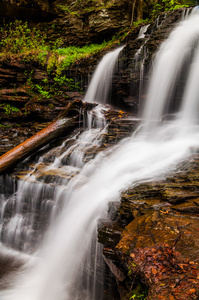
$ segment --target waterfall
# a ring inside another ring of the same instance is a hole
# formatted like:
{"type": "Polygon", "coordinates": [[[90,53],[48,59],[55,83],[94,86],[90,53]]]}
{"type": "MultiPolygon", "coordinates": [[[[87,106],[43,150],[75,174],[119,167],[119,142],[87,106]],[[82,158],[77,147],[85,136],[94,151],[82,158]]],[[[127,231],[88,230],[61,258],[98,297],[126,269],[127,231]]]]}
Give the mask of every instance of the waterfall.
{"type": "MultiPolygon", "coordinates": [[[[69,178],[77,174],[85,164],[84,157],[85,153],[94,147],[99,147],[101,144],[102,137],[106,130],[106,122],[103,113],[107,108],[98,105],[92,110],[87,112],[87,114],[84,118],[84,131],[78,130],[71,138],[66,140],[61,146],[54,150],[53,155],[56,152],[55,160],[49,165],[45,165],[45,157],[40,157],[33,170],[27,173],[25,180],[19,181],[17,191],[10,191],[9,197],[5,190],[6,197],[2,194],[1,205],[0,233],[1,239],[5,244],[21,251],[31,252],[32,244],[35,239],[35,229],[38,216],[38,210],[47,218],[52,219],[56,212],[57,203],[61,202],[59,194],[63,192],[47,185],[37,181],[35,174],[38,169],[42,168],[47,171],[51,171],[55,174],[64,174],[55,182],[60,185],[67,185],[66,175],[69,178]],[[72,146],[66,146],[72,142],[72,146]],[[8,216],[8,210],[12,212],[8,216]],[[53,201],[56,197],[58,201],[53,201]],[[29,209],[24,209],[24,207],[29,207],[29,209]]],[[[102,96],[101,90],[95,90],[96,78],[100,85],[102,90],[109,90],[111,86],[111,79],[118,56],[123,47],[119,48],[106,54],[104,58],[106,63],[102,60],[93,76],[95,84],[94,85],[95,94],[98,100],[98,95],[102,96]],[[100,69],[100,77],[97,70],[100,69]]],[[[43,235],[37,231],[37,241],[43,235]]],[[[42,224],[42,217],[39,217],[42,224]]],[[[103,99],[105,104],[107,99],[103,99]]],[[[92,90],[92,81],[90,90],[92,90]]],[[[44,227],[41,231],[45,231],[44,227]]],[[[8,178],[5,182],[8,183],[8,178]]]]}
{"type": "MultiPolygon", "coordinates": [[[[0,291],[0,299],[5,300],[41,300],[45,299],[52,300],[101,300],[100,295],[93,295],[93,289],[90,293],[82,289],[83,285],[79,284],[81,270],[87,268],[87,250],[91,245],[94,232],[95,233],[97,220],[103,215],[110,201],[119,201],[121,191],[129,186],[134,186],[139,183],[162,178],[169,172],[175,169],[177,163],[189,155],[191,146],[199,147],[199,130],[197,122],[192,123],[192,116],[195,112],[197,105],[198,86],[197,85],[198,71],[196,65],[199,59],[198,51],[199,15],[192,15],[180,24],[171,34],[168,40],[164,42],[156,56],[146,104],[143,116],[142,129],[130,137],[125,139],[112,148],[101,153],[84,165],[78,170],[78,174],[63,184],[63,189],[58,188],[54,196],[57,200],[61,197],[64,203],[62,211],[58,219],[54,220],[49,232],[43,240],[43,244],[34,255],[35,263],[30,265],[28,264],[15,276],[11,280],[10,286],[0,291]],[[187,67],[186,76],[182,77],[187,83],[181,94],[181,100],[178,106],[177,115],[174,121],[160,122],[172,103],[177,88],[181,69],[187,67]],[[151,131],[144,130],[152,122],[156,122],[151,131]],[[187,122],[191,122],[191,126],[187,128],[187,122]],[[188,115],[186,114],[188,106],[188,115]]],[[[88,98],[94,99],[94,94],[88,98]]]]}
{"type": "Polygon", "coordinates": [[[106,54],[98,65],[93,76],[85,96],[84,100],[87,102],[94,102],[102,104],[106,104],[109,94],[111,86],[114,69],[119,54],[124,47],[125,46],[121,46],[113,51],[106,54]],[[106,67],[109,66],[109,68],[106,67]]]}
{"type": "MultiPolygon", "coordinates": [[[[85,164],[84,159],[85,153],[94,147],[99,147],[101,143],[101,137],[106,131],[106,123],[102,112],[108,109],[100,104],[92,110],[88,112],[84,119],[85,130],[76,132],[73,136],[65,141],[61,146],[56,149],[56,155],[54,161],[49,165],[45,163],[46,158],[40,157],[33,170],[28,173],[24,180],[19,181],[18,188],[14,196],[11,190],[11,195],[2,201],[1,216],[1,238],[5,244],[26,252],[30,252],[35,233],[35,221],[38,217],[38,210],[40,210],[41,218],[47,214],[49,219],[54,222],[57,212],[57,207],[67,195],[65,191],[65,187],[68,183],[65,175],[70,178],[79,173],[85,164]],[[42,182],[38,182],[36,175],[39,168],[43,168],[44,172],[51,172],[54,174],[64,174],[63,178],[56,180],[58,187],[52,188],[42,182]],[[10,218],[5,222],[7,209],[12,207],[13,212],[10,218]],[[24,210],[24,206],[32,207],[25,214],[24,210]],[[71,143],[73,139],[72,145],[68,147],[67,144],[71,143]]],[[[75,287],[80,286],[71,292],[73,299],[81,299],[84,288],[84,299],[97,299],[103,291],[103,281],[102,277],[103,269],[101,245],[96,242],[96,234],[94,234],[91,245],[86,244],[87,253],[85,260],[81,267],[81,272],[82,276],[76,279],[75,287]],[[95,254],[95,259],[91,260],[94,252],[95,254]],[[85,272],[84,264],[88,270],[85,272]],[[82,280],[83,275],[85,279],[82,280]]],[[[102,60],[93,76],[94,80],[94,89],[91,81],[91,90],[94,90],[95,97],[98,99],[104,97],[103,102],[106,103],[107,99],[107,94],[111,87],[111,80],[117,60],[119,54],[123,47],[121,47],[105,55],[105,60],[102,60]],[[96,82],[99,82],[101,89],[96,89],[96,82]],[[105,94],[100,92],[106,90],[105,94]]],[[[77,182],[79,183],[85,175],[79,175],[77,182]]],[[[37,230],[37,239],[40,240],[39,233],[37,230]]]]}
{"type": "MultiPolygon", "coordinates": [[[[191,88],[190,83],[191,79],[187,79],[194,71],[189,72],[191,64],[196,65],[197,63],[197,55],[193,54],[198,51],[199,27],[198,25],[199,21],[199,14],[193,14],[178,25],[171,34],[169,38],[162,45],[158,53],[155,61],[148,92],[148,99],[144,111],[143,117],[146,122],[156,122],[160,121],[162,117],[169,112],[169,108],[173,105],[176,97],[176,91],[181,94],[179,102],[181,102],[184,93],[185,81],[187,82],[186,95],[191,88]]],[[[185,102],[188,101],[186,96],[185,102]]]]}
{"type": "Polygon", "coordinates": [[[137,39],[140,39],[145,37],[145,34],[147,30],[150,25],[151,24],[147,24],[147,25],[142,26],[140,29],[137,39]]]}
{"type": "Polygon", "coordinates": [[[198,83],[199,73],[199,67],[198,69],[199,63],[199,46],[198,44],[194,54],[193,61],[190,67],[189,75],[187,80],[187,84],[186,84],[181,106],[181,115],[182,121],[187,123],[187,125],[190,124],[195,123],[198,121],[199,103],[199,87],[198,83]]]}
{"type": "MultiPolygon", "coordinates": [[[[138,71],[139,73],[139,97],[138,101],[140,107],[141,106],[142,98],[141,100],[144,89],[144,76],[145,66],[145,62],[147,58],[148,52],[146,47],[145,46],[148,41],[149,38],[146,38],[144,42],[141,46],[136,52],[134,57],[135,63],[135,71],[138,71]]],[[[145,26],[146,28],[146,30],[143,32],[145,33],[148,27],[150,24],[145,26]]],[[[146,37],[145,36],[145,34],[143,34],[142,38],[146,37]]]]}

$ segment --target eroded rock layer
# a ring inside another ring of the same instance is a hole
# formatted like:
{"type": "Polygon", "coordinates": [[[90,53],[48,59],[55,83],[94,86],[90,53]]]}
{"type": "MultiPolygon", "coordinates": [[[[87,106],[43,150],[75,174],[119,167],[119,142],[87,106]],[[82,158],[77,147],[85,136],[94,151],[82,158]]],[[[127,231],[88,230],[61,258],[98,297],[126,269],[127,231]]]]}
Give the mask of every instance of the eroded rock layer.
{"type": "Polygon", "coordinates": [[[122,299],[127,299],[137,291],[139,284],[143,284],[142,291],[148,290],[148,294],[147,299],[198,299],[199,281],[198,251],[199,247],[199,235],[198,231],[199,221],[199,184],[198,180],[199,162],[199,155],[195,154],[190,157],[189,161],[179,165],[178,172],[169,176],[164,180],[139,185],[134,188],[130,188],[122,193],[121,204],[113,209],[112,220],[102,220],[99,230],[99,241],[104,244],[104,252],[105,260],[112,270],[118,281],[119,289],[122,299]]]}

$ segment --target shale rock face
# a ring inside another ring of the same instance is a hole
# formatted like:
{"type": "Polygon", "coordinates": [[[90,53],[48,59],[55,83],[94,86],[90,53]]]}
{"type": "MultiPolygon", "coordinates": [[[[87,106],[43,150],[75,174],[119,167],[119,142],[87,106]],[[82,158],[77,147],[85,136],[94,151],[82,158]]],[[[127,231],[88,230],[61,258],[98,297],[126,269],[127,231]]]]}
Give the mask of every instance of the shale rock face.
{"type": "Polygon", "coordinates": [[[120,294],[123,299],[127,299],[134,294],[140,283],[143,289],[148,290],[148,295],[146,299],[198,299],[199,287],[199,268],[198,264],[199,238],[198,228],[199,224],[199,205],[198,201],[199,193],[198,173],[199,169],[199,154],[191,156],[189,162],[179,165],[179,172],[170,176],[163,181],[142,184],[134,188],[126,190],[122,195],[120,207],[110,208],[112,212],[111,220],[102,220],[99,230],[99,241],[104,244],[104,250],[105,260],[110,267],[118,281],[120,294]]]}
{"type": "Polygon", "coordinates": [[[66,3],[66,1],[55,1],[55,4],[58,16],[55,20],[48,24],[41,24],[40,28],[42,29],[44,27],[48,29],[47,34],[50,40],[61,38],[63,45],[73,44],[77,44],[79,45],[91,42],[101,42],[107,38],[109,38],[114,34],[120,29],[126,27],[130,25],[130,9],[128,1],[115,0],[109,1],[102,0],[96,1],[85,0],[80,2],[77,1],[66,3]]]}
{"type": "Polygon", "coordinates": [[[14,0],[7,0],[0,3],[0,16],[9,18],[7,20],[20,19],[30,21],[38,25],[39,28],[47,33],[48,40],[53,41],[58,39],[62,39],[62,45],[65,46],[69,44],[77,44],[79,45],[95,41],[100,42],[106,38],[110,38],[119,29],[126,27],[130,25],[130,18],[131,8],[129,1],[113,0],[109,1],[103,0],[97,1],[85,0],[80,2],[78,1],[44,0],[33,0],[29,1],[23,0],[18,1],[14,0]]]}
{"type": "Polygon", "coordinates": [[[0,21],[6,21],[2,18],[6,18],[9,20],[18,19],[36,22],[52,21],[56,16],[56,10],[53,4],[54,0],[28,0],[30,1],[22,0],[17,1],[15,0],[3,0],[0,4],[0,21]]]}

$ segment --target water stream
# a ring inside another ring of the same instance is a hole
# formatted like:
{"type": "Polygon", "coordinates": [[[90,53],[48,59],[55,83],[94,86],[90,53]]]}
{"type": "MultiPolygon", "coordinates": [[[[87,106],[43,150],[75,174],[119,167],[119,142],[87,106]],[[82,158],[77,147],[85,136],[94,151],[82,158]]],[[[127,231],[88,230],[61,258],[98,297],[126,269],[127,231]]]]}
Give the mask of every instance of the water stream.
{"type": "MultiPolygon", "coordinates": [[[[199,30],[199,15],[192,15],[178,25],[171,34],[168,40],[164,42],[156,56],[148,93],[148,97],[143,116],[143,120],[138,130],[130,137],[123,140],[112,148],[100,153],[93,159],[86,163],[75,163],[76,176],[62,182],[61,186],[55,188],[53,196],[56,204],[62,199],[64,206],[58,218],[54,219],[46,236],[40,248],[29,257],[34,257],[34,263],[30,260],[20,272],[10,280],[9,288],[0,290],[0,298],[4,300],[41,300],[45,299],[52,300],[101,300],[100,290],[95,291],[93,287],[89,288],[90,283],[88,277],[82,278],[85,269],[90,269],[90,264],[96,265],[98,263],[93,256],[93,252],[98,252],[97,247],[91,252],[92,256],[88,256],[88,249],[92,249],[93,240],[96,230],[97,221],[106,211],[108,203],[112,201],[119,201],[121,191],[129,186],[153,179],[159,179],[175,168],[178,163],[190,155],[192,147],[199,147],[198,108],[198,70],[197,66],[199,62],[198,46],[199,30]],[[186,65],[186,82],[181,85],[186,87],[182,90],[175,119],[171,121],[162,121],[164,115],[171,112],[167,109],[174,100],[173,94],[179,84],[178,80],[180,71],[186,65]],[[85,285],[81,283],[86,280],[85,285]]],[[[88,99],[96,99],[93,92],[88,99]]]]}

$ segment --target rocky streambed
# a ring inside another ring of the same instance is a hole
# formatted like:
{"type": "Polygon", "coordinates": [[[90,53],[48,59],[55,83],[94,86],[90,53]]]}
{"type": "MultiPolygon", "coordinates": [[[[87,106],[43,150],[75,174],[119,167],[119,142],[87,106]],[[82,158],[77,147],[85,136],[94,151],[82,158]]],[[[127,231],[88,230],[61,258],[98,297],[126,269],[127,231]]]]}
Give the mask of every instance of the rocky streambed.
{"type": "MultiPolygon", "coordinates": [[[[141,297],[149,299],[198,299],[199,281],[198,251],[199,247],[199,183],[198,179],[199,165],[199,155],[194,149],[193,154],[184,162],[180,163],[175,171],[162,180],[144,183],[127,189],[121,193],[121,203],[111,203],[109,209],[109,219],[103,219],[99,221],[98,232],[98,241],[103,244],[103,252],[105,261],[114,276],[117,283],[114,290],[118,290],[113,299],[135,299],[141,297]]],[[[45,184],[47,189],[41,191],[42,197],[37,199],[36,213],[34,219],[33,234],[27,246],[30,249],[38,244],[49,223],[49,217],[54,203],[49,204],[49,211],[41,216],[43,201],[63,180],[69,180],[78,174],[77,170],[72,171],[64,167],[50,170],[49,166],[54,160],[57,154],[62,155],[75,141],[73,135],[69,136],[63,148],[63,140],[55,141],[50,145],[32,156],[22,164],[18,165],[14,172],[11,172],[12,184],[6,187],[4,179],[1,183],[1,193],[12,194],[20,181],[30,181],[33,187],[41,182],[45,184]],[[34,161],[39,155],[43,158],[39,164],[34,161]],[[28,178],[29,173],[34,176],[28,178]]],[[[83,159],[87,162],[100,152],[112,146],[120,140],[131,135],[137,126],[138,122],[131,114],[116,110],[108,109],[105,113],[108,124],[106,133],[102,134],[102,142],[100,146],[88,147],[83,159]]],[[[30,214],[31,207],[28,203],[28,193],[24,199],[23,208],[23,213],[30,214]]],[[[13,204],[12,196],[6,210],[5,227],[11,216],[9,211],[13,204]]],[[[67,156],[61,162],[67,164],[67,156]]],[[[110,278],[108,276],[106,284],[110,285],[110,278]]],[[[19,249],[23,248],[23,243],[19,243],[19,249]]],[[[75,129],[81,132],[81,128],[75,129]]],[[[112,280],[111,285],[114,286],[112,280]]]]}

